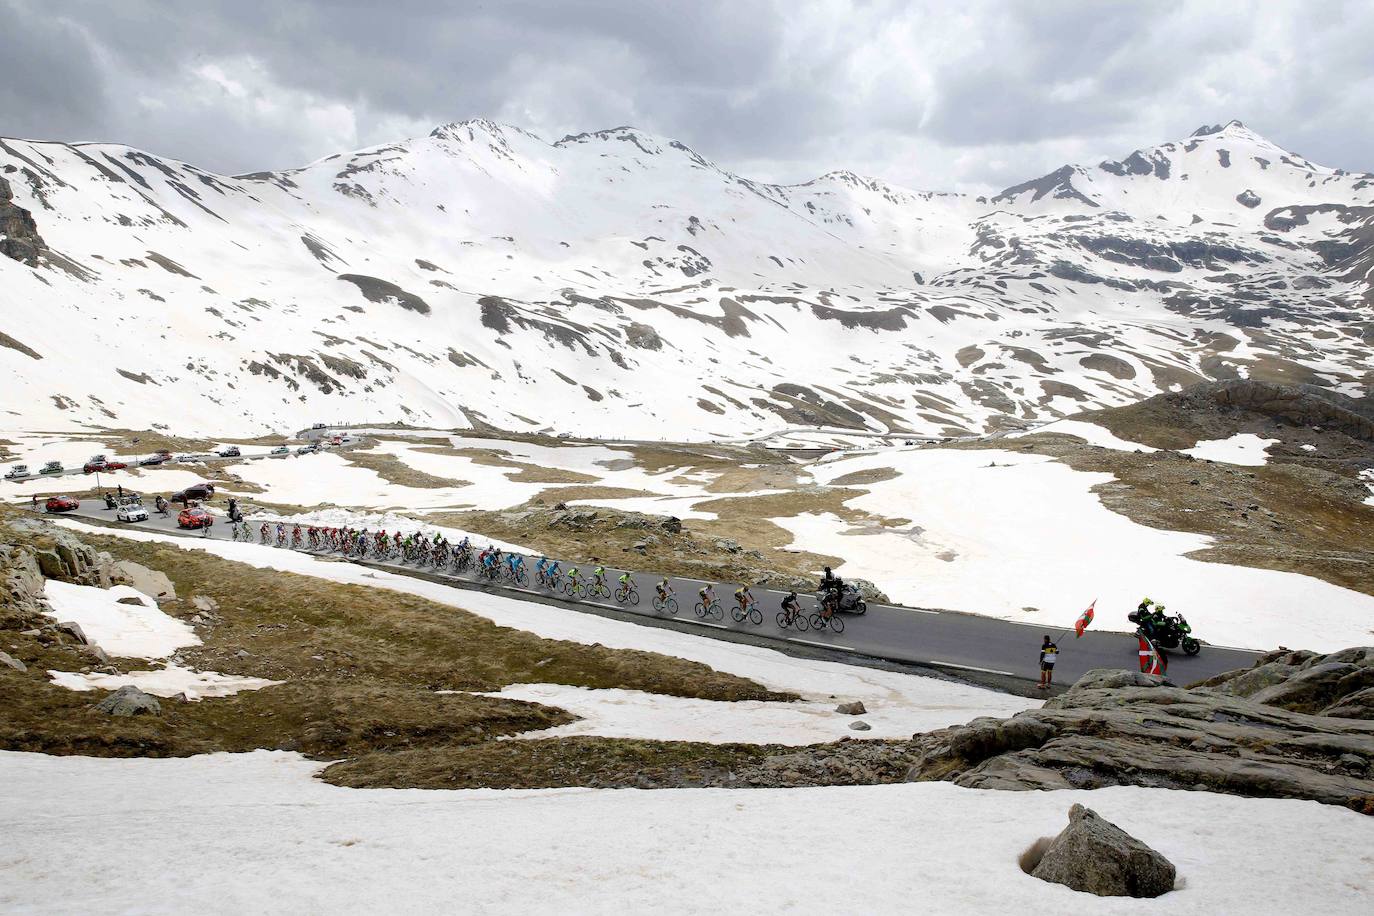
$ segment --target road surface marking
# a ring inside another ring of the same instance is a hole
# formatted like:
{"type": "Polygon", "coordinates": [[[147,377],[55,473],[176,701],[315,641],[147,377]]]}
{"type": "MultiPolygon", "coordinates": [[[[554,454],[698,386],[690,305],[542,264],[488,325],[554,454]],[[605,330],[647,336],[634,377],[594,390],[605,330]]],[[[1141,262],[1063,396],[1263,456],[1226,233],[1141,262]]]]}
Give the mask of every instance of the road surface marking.
{"type": "Polygon", "coordinates": [[[937,660],[930,660],[928,664],[966,670],[1010,676],[1014,677],[1016,676],[1013,672],[1002,670],[986,668],[937,660]]]}

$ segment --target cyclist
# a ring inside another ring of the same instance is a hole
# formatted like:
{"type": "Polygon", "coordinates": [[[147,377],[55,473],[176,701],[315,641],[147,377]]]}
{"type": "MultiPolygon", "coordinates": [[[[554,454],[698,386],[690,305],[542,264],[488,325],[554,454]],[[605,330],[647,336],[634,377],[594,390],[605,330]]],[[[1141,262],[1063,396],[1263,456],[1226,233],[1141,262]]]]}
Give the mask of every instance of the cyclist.
{"type": "Polygon", "coordinates": [[[278,522],[276,526],[276,540],[279,545],[284,544],[286,539],[286,533],[284,523],[278,522]]]}
{"type": "Polygon", "coordinates": [[[625,590],[629,590],[635,587],[631,579],[631,574],[627,571],[621,574],[618,578],[619,585],[625,590]]]}
{"type": "Polygon", "coordinates": [[[443,538],[441,533],[436,531],[432,539],[432,544],[437,545],[441,542],[443,538]]]}
{"type": "Polygon", "coordinates": [[[796,592],[791,590],[783,599],[781,605],[782,611],[786,614],[786,619],[790,622],[796,618],[800,612],[800,608],[796,592]]]}
{"type": "Polygon", "coordinates": [[[395,548],[399,553],[403,548],[403,535],[399,530],[394,533],[393,539],[395,548]]]}
{"type": "Polygon", "coordinates": [[[557,586],[561,573],[558,561],[551,561],[546,571],[545,582],[548,587],[553,588],[557,586]]]}
{"type": "Polygon", "coordinates": [[[464,553],[471,549],[471,544],[470,539],[466,534],[456,548],[464,553]]]}
{"type": "Polygon", "coordinates": [[[523,556],[513,552],[507,556],[507,561],[512,578],[516,577],[523,563],[523,556]]]}
{"type": "Polygon", "coordinates": [[[568,578],[573,587],[576,588],[579,584],[580,573],[578,567],[571,567],[568,572],[568,578]]]}
{"type": "Polygon", "coordinates": [[[546,573],[548,566],[548,562],[547,558],[541,555],[535,565],[538,580],[542,585],[546,578],[546,573]]]}
{"type": "Polygon", "coordinates": [[[598,564],[593,571],[593,580],[590,587],[597,588],[604,586],[605,574],[604,567],[598,564]]]}
{"type": "Polygon", "coordinates": [[[735,598],[741,611],[747,612],[754,601],[747,584],[737,589],[734,593],[735,598]]]}
{"type": "Polygon", "coordinates": [[[655,585],[656,592],[660,601],[665,601],[674,594],[673,590],[666,576],[662,580],[655,585]]]}
{"type": "Polygon", "coordinates": [[[265,543],[269,536],[269,522],[264,521],[260,528],[260,538],[265,543]]]}
{"type": "Polygon", "coordinates": [[[699,596],[704,607],[709,608],[716,600],[714,592],[714,586],[710,583],[706,583],[699,591],[699,596]]]}

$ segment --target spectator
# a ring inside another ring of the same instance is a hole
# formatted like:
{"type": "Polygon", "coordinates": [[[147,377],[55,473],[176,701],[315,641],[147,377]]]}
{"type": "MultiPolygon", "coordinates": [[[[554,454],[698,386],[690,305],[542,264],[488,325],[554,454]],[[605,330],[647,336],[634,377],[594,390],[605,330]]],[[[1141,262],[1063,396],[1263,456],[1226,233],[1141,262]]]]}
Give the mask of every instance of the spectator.
{"type": "Polygon", "coordinates": [[[1044,635],[1039,657],[1040,667],[1040,681],[1037,689],[1050,689],[1052,685],[1052,678],[1054,666],[1057,659],[1058,648],[1048,635],[1044,635]]]}

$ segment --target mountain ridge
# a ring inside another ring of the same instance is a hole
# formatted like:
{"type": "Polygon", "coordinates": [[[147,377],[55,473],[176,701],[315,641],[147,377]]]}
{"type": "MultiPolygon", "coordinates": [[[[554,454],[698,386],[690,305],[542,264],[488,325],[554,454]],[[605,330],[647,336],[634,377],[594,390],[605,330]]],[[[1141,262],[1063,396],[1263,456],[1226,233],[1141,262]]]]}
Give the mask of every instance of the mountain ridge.
{"type": "MultiPolygon", "coordinates": [[[[681,438],[737,437],[787,425],[819,425],[953,435],[1039,422],[1077,410],[1126,404],[1183,383],[1248,374],[1356,391],[1367,387],[1374,234],[1374,176],[1316,166],[1233,122],[1092,166],[1068,165],[989,198],[905,188],[840,169],[792,186],[753,181],[723,169],[680,142],[624,126],[547,141],[521,129],[478,118],[438,126],[426,136],[329,156],[295,169],[226,176],[120,145],[0,140],[0,169],[46,244],[32,266],[0,258],[0,331],[32,351],[59,357],[24,367],[9,425],[200,423],[265,430],[299,426],[319,415],[556,430],[572,413],[608,430],[651,424],[681,438]],[[185,419],[188,392],[201,406],[185,419]]],[[[0,360],[29,359],[0,346],[0,360]]]]}

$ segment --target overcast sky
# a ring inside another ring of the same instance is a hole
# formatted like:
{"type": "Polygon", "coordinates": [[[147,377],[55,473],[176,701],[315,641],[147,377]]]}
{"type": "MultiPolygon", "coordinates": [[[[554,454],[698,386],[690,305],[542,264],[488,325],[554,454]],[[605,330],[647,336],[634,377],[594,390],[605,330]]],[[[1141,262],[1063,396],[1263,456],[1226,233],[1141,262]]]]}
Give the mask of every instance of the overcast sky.
{"type": "Polygon", "coordinates": [[[0,135],[121,142],[227,173],[293,166],[330,154],[428,132],[439,123],[479,116],[521,126],[546,138],[625,124],[679,139],[727,168],[754,178],[791,182],[843,167],[915,188],[979,190],[1004,187],[1071,161],[1089,162],[1186,135],[1199,125],[1237,118],[1268,138],[1323,164],[1374,172],[1374,4],[1364,0],[1128,2],[819,0],[483,0],[0,0],[0,135]]]}

